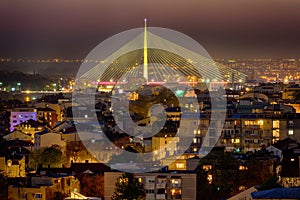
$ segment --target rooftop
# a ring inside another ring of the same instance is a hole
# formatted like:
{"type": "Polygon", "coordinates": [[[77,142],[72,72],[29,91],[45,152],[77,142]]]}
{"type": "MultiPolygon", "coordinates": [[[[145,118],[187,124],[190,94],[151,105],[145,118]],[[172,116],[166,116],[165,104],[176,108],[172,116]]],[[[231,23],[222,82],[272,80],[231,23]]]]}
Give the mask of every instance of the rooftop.
{"type": "Polygon", "coordinates": [[[267,190],[260,191],[256,192],[254,192],[251,194],[252,198],[257,199],[300,199],[300,187],[296,187],[298,188],[278,188],[267,190]]]}
{"type": "Polygon", "coordinates": [[[52,112],[54,112],[56,111],[50,108],[37,108],[37,111],[52,112]]]}
{"type": "Polygon", "coordinates": [[[30,126],[35,128],[38,127],[45,126],[43,124],[39,122],[32,119],[30,119],[20,124],[19,126],[26,125],[30,125],[30,126]]]}

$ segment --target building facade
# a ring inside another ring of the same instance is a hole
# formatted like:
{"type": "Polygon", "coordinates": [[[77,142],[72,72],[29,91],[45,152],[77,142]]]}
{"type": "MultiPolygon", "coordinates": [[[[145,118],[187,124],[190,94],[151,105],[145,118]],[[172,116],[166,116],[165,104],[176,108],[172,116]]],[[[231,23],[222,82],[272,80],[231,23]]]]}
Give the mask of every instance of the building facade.
{"type": "MultiPolygon", "coordinates": [[[[146,173],[136,174],[135,177],[138,178],[139,182],[143,183],[146,194],[146,199],[149,200],[177,199],[186,200],[196,200],[196,173],[168,173],[146,173]]],[[[122,172],[104,172],[104,199],[109,200],[113,193],[115,188],[115,184],[119,177],[122,176],[122,172]]]]}
{"type": "Polygon", "coordinates": [[[10,130],[13,131],[15,126],[24,122],[31,119],[36,121],[37,117],[36,109],[28,108],[19,108],[12,111],[11,110],[10,119],[10,130]]]}

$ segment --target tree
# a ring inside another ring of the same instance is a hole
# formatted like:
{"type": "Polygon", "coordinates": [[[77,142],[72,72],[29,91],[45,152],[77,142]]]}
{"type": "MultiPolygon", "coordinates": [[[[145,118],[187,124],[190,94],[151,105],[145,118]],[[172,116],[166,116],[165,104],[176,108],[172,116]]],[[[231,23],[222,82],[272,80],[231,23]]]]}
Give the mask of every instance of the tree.
{"type": "Polygon", "coordinates": [[[211,186],[210,185],[208,182],[207,178],[208,176],[208,172],[203,169],[203,165],[200,164],[196,169],[197,179],[197,199],[206,200],[207,200],[211,199],[210,194],[211,196],[211,193],[206,191],[210,191],[211,186]]]}
{"type": "Polygon", "coordinates": [[[89,153],[84,145],[81,141],[70,141],[66,143],[65,154],[65,156],[75,162],[76,162],[89,159],[91,157],[90,153],[89,153]]]}
{"type": "Polygon", "coordinates": [[[115,185],[115,189],[114,193],[112,197],[112,200],[140,200],[145,199],[145,191],[143,186],[142,183],[139,182],[137,178],[135,178],[133,174],[129,173],[125,173],[120,177],[119,177],[115,185]]]}
{"type": "Polygon", "coordinates": [[[61,147],[57,145],[52,145],[51,147],[43,148],[38,149],[31,152],[29,156],[29,158],[28,167],[32,169],[37,169],[39,165],[42,165],[44,167],[50,166],[53,167],[61,167],[63,159],[63,154],[61,150],[61,147]]]}
{"type": "Polygon", "coordinates": [[[293,94],[294,98],[295,101],[299,101],[300,99],[300,92],[298,91],[293,94]]]}
{"type": "Polygon", "coordinates": [[[41,155],[44,150],[44,148],[39,148],[41,149],[34,150],[30,153],[29,158],[28,167],[32,169],[36,170],[41,163],[42,165],[41,159],[41,155]]]}
{"type": "Polygon", "coordinates": [[[54,145],[50,147],[44,149],[40,156],[41,164],[44,166],[57,167],[61,167],[62,163],[63,154],[59,147],[58,147],[54,145]]]}
{"type": "Polygon", "coordinates": [[[241,184],[246,186],[247,187],[251,187],[257,185],[261,185],[267,181],[272,175],[272,173],[270,170],[270,169],[272,166],[272,160],[258,160],[255,156],[251,157],[245,162],[245,166],[249,167],[248,168],[248,170],[244,171],[239,175],[241,184]]]}
{"type": "Polygon", "coordinates": [[[5,152],[6,150],[6,142],[0,135],[0,152],[5,152]]]}
{"type": "Polygon", "coordinates": [[[104,198],[104,176],[99,174],[84,174],[78,178],[80,181],[81,189],[80,191],[83,195],[88,196],[99,197],[104,198]]]}
{"type": "Polygon", "coordinates": [[[8,183],[8,181],[6,177],[2,174],[0,174],[0,199],[4,199],[7,197],[8,187],[7,189],[8,183]]]}
{"type": "Polygon", "coordinates": [[[261,187],[260,186],[259,190],[266,190],[271,189],[283,187],[278,183],[278,178],[275,176],[270,176],[265,183],[263,183],[261,187]]]}
{"type": "Polygon", "coordinates": [[[214,149],[204,158],[201,159],[197,168],[196,167],[197,179],[197,195],[198,199],[205,200],[220,199],[224,198],[226,199],[235,194],[238,189],[238,162],[231,152],[226,152],[222,149],[214,149]],[[212,179],[209,184],[208,178],[211,174],[212,179]]]}

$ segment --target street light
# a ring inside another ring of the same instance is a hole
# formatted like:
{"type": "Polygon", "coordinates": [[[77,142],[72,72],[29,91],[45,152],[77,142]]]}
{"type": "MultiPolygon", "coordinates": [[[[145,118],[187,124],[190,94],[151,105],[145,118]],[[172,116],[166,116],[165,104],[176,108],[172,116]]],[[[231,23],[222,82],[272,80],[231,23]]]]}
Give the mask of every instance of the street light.
{"type": "Polygon", "coordinates": [[[52,90],[56,91],[56,88],[57,84],[55,83],[53,83],[53,87],[54,89],[52,90]]]}
{"type": "Polygon", "coordinates": [[[21,83],[19,82],[17,82],[17,88],[20,92],[21,90],[21,83]]]}

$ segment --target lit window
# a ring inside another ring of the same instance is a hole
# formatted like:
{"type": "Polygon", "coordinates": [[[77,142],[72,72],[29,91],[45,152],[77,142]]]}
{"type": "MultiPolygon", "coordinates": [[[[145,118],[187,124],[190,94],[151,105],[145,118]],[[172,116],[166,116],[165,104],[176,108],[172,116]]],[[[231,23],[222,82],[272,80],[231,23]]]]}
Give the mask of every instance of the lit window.
{"type": "Polygon", "coordinates": [[[213,180],[213,177],[210,173],[207,177],[207,179],[209,183],[210,184],[211,184],[213,180]]]}
{"type": "Polygon", "coordinates": [[[280,124],[279,126],[279,120],[274,120],[273,123],[273,128],[279,128],[280,124]]]}
{"type": "Polygon", "coordinates": [[[128,182],[128,179],[126,178],[120,178],[118,179],[119,183],[124,183],[128,182]]]}
{"type": "Polygon", "coordinates": [[[180,188],[181,186],[181,179],[179,178],[172,178],[171,181],[171,187],[174,188],[180,188]]]}
{"type": "Polygon", "coordinates": [[[185,167],[184,163],[176,163],[176,168],[179,169],[185,169],[185,167]]]}
{"type": "Polygon", "coordinates": [[[248,167],[240,165],[239,168],[239,170],[244,171],[244,170],[248,170],[248,167]]]}
{"type": "Polygon", "coordinates": [[[203,165],[203,170],[207,171],[212,169],[212,165],[203,165]]]}
{"type": "Polygon", "coordinates": [[[258,125],[263,125],[263,120],[258,120],[258,125]]]}
{"type": "Polygon", "coordinates": [[[293,135],[294,134],[294,130],[290,129],[289,131],[288,129],[288,135],[293,135]]]}
{"type": "Polygon", "coordinates": [[[244,186],[239,186],[239,190],[242,191],[246,190],[246,187],[244,186]]]}
{"type": "Polygon", "coordinates": [[[13,166],[12,165],[12,161],[10,160],[8,160],[7,165],[9,167],[13,166]]]}
{"type": "Polygon", "coordinates": [[[175,188],[171,190],[171,194],[172,200],[173,198],[177,199],[181,199],[181,189],[177,188],[175,190],[175,188]]]}
{"type": "Polygon", "coordinates": [[[249,120],[245,121],[245,125],[247,126],[251,124],[251,121],[247,121],[249,120]]]}
{"type": "Polygon", "coordinates": [[[279,130],[280,129],[277,129],[273,130],[273,137],[278,138],[279,138],[280,135],[279,130]]]}
{"type": "Polygon", "coordinates": [[[236,138],[238,139],[231,139],[231,143],[235,144],[239,144],[240,143],[240,139],[236,138]]]}
{"type": "Polygon", "coordinates": [[[197,143],[197,138],[193,138],[193,143],[197,143]]]}

